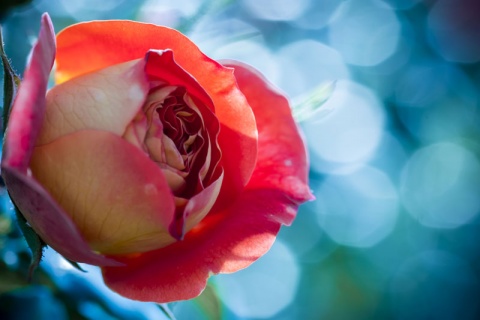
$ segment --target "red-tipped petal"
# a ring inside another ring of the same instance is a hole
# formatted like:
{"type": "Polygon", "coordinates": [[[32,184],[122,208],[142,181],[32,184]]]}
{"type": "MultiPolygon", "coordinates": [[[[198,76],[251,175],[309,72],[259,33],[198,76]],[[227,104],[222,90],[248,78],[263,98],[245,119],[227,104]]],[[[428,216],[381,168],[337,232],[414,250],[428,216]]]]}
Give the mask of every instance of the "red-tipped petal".
{"type": "Polygon", "coordinates": [[[150,76],[151,80],[156,80],[160,79],[167,82],[169,85],[185,87],[190,95],[194,96],[213,112],[215,111],[212,100],[198,82],[185,70],[181,66],[177,64],[174,58],[174,52],[169,49],[164,50],[151,50],[147,53],[146,60],[145,72],[150,76]]]}
{"type": "MultiPolygon", "coordinates": [[[[288,100],[254,68],[236,61],[225,61],[224,65],[235,69],[234,73],[238,84],[253,109],[259,133],[257,166],[247,187],[249,189],[270,189],[281,190],[288,197],[294,201],[300,203],[313,199],[308,183],[309,164],[305,145],[298,128],[292,116],[288,100]]],[[[286,225],[291,223],[285,220],[286,225]]]]}
{"type": "Polygon", "coordinates": [[[175,60],[184,69],[194,77],[214,102],[216,115],[221,124],[221,130],[218,140],[222,151],[222,160],[225,175],[219,200],[218,207],[228,205],[234,196],[240,192],[249,180],[256,162],[257,144],[257,133],[255,121],[252,111],[245,98],[238,88],[231,69],[226,68],[204,55],[193,42],[177,31],[169,28],[130,21],[95,21],[70,26],[58,34],[57,39],[58,44],[57,57],[57,81],[62,82],[76,76],[123,62],[143,57],[150,50],[160,50],[171,49],[175,54],[175,60]]]}
{"type": "Polygon", "coordinates": [[[111,289],[131,299],[146,301],[166,302],[189,299],[198,296],[205,287],[208,277],[212,274],[233,272],[246,267],[266,253],[273,243],[281,225],[273,218],[278,214],[295,215],[296,208],[282,193],[274,190],[264,190],[247,192],[241,195],[231,209],[221,214],[208,216],[203,220],[199,226],[188,233],[183,241],[178,242],[165,248],[134,257],[119,259],[127,265],[123,267],[107,267],[102,269],[105,282],[111,289]]]}

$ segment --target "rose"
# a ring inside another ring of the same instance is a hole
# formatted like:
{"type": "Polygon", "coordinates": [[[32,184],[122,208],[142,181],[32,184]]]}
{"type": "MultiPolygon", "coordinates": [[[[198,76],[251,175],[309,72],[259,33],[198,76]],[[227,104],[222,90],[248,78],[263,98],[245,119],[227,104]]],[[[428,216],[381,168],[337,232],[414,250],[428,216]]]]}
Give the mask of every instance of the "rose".
{"type": "Polygon", "coordinates": [[[42,240],[68,259],[101,266],[106,285],[126,297],[139,300],[162,302],[192,298],[202,291],[210,274],[233,272],[246,267],[266,252],[272,244],[281,225],[292,223],[299,204],[311,198],[307,182],[308,167],[305,148],[290,111],[288,101],[251,67],[234,61],[217,62],[205,56],[189,39],[173,29],[128,21],[103,21],[80,23],[58,33],[56,49],[54,31],[47,14],[42,17],[42,28],[13,105],[4,143],[2,175],[13,201],[42,240]],[[45,90],[56,53],[56,85],[47,94],[45,90]]]}

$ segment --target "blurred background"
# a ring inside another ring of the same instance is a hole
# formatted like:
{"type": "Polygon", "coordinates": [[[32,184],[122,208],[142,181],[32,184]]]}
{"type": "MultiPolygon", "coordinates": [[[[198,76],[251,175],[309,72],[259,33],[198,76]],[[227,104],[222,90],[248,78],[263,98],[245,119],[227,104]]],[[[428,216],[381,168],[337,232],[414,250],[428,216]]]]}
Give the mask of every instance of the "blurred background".
{"type": "Polygon", "coordinates": [[[26,285],[25,277],[29,254],[14,221],[11,204],[3,190],[0,214],[0,319],[161,319],[171,317],[178,319],[480,319],[480,313],[480,154],[480,2],[476,0],[232,0],[207,1],[181,0],[104,0],[12,1],[16,6],[8,8],[8,1],[2,0],[1,19],[6,50],[17,73],[22,73],[31,46],[37,35],[41,13],[50,12],[56,31],[79,21],[98,19],[129,19],[170,26],[182,30],[210,57],[242,60],[254,66],[289,96],[308,145],[311,164],[311,187],[317,199],[302,206],[293,225],[282,229],[272,249],[252,266],[235,274],[213,276],[206,291],[198,299],[161,306],[124,299],[106,289],[96,268],[85,266],[87,274],[76,270],[54,252],[48,250],[31,286],[26,285]]]}

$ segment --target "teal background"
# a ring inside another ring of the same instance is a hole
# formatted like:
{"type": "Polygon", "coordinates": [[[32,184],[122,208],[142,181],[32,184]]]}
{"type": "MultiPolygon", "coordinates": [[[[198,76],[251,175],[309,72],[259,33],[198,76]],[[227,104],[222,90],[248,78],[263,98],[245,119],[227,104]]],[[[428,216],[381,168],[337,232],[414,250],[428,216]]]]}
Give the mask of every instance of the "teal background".
{"type": "MultiPolygon", "coordinates": [[[[32,44],[37,36],[41,13],[49,12],[57,32],[74,22],[98,19],[129,19],[170,26],[182,30],[208,55],[216,59],[238,59],[254,66],[290,97],[308,148],[311,163],[310,182],[316,200],[302,206],[293,225],[282,229],[272,249],[252,266],[235,274],[212,276],[207,290],[197,299],[164,306],[178,319],[480,319],[478,300],[480,293],[480,139],[479,103],[480,77],[480,2],[473,0],[315,0],[161,1],[36,0],[1,13],[6,51],[16,72],[22,73],[32,44]],[[315,95],[330,99],[312,112],[306,106],[306,100],[315,95]]],[[[157,305],[126,300],[106,289],[96,268],[84,265],[87,273],[78,272],[53,251],[48,250],[31,286],[24,282],[29,253],[16,227],[6,192],[2,189],[2,204],[0,214],[0,319],[161,319],[167,317],[157,305]]]]}

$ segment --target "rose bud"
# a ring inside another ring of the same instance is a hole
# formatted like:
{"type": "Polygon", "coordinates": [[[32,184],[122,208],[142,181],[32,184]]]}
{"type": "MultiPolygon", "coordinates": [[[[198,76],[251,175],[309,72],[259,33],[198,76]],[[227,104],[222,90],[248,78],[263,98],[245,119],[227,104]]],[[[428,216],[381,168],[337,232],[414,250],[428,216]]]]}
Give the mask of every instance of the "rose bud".
{"type": "Polygon", "coordinates": [[[129,21],[98,21],[81,23],[66,28],[55,37],[48,15],[43,15],[40,34],[13,105],[5,138],[2,163],[2,174],[12,200],[41,239],[69,260],[101,266],[106,285],[121,295],[137,300],[163,302],[193,298],[200,294],[210,275],[237,271],[251,264],[270,248],[281,226],[291,224],[301,203],[311,199],[307,178],[308,164],[304,144],[292,116],[288,100],[250,66],[232,61],[217,62],[207,57],[185,36],[170,28],[129,21]],[[47,92],[46,88],[54,59],[56,59],[55,86],[47,92]]]}

